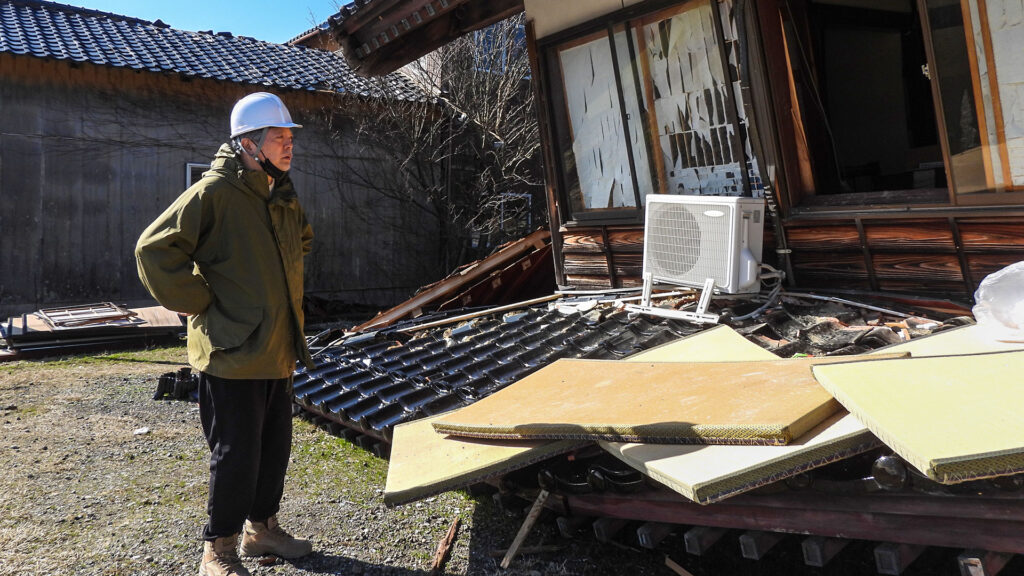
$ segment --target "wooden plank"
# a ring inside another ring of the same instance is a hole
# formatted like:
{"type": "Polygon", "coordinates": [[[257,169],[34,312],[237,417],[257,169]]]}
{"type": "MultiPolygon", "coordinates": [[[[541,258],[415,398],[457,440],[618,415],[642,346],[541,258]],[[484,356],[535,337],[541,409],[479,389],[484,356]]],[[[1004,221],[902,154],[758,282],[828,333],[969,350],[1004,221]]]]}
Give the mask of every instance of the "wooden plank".
{"type": "Polygon", "coordinates": [[[494,254],[463,269],[432,285],[407,301],[386,311],[380,313],[372,319],[352,329],[352,332],[385,327],[402,318],[406,317],[411,311],[442,299],[463,287],[470,285],[487,276],[494,270],[499,270],[534,249],[534,243],[547,240],[550,235],[546,230],[540,230],[522,239],[510,243],[494,254]]]}
{"type": "Polygon", "coordinates": [[[874,253],[897,250],[904,253],[919,249],[931,252],[944,250],[950,252],[954,252],[956,248],[952,232],[946,220],[922,220],[909,219],[900,221],[883,221],[865,222],[864,229],[868,246],[874,253]]]}
{"type": "Polygon", "coordinates": [[[784,444],[803,434],[837,411],[839,405],[811,378],[810,365],[837,361],[833,358],[803,358],[771,361],[702,363],[686,362],[631,362],[561,359],[482,400],[443,416],[433,424],[438,432],[474,437],[497,438],[568,438],[679,443],[784,444]]]}
{"type": "Polygon", "coordinates": [[[685,569],[669,557],[667,555],[665,558],[665,565],[676,574],[680,576],[694,576],[690,572],[685,569]]]}
{"type": "Polygon", "coordinates": [[[958,224],[965,250],[969,252],[996,250],[1024,250],[1024,221],[999,222],[977,221],[965,219],[959,219],[958,224]]]}
{"type": "Polygon", "coordinates": [[[1024,424],[1013,409],[1024,401],[1024,391],[1017,385],[1024,368],[1024,349],[1016,351],[974,355],[907,359],[813,367],[813,371],[819,382],[878,437],[916,468],[938,482],[950,483],[1024,472],[1024,424]],[[907,375],[894,382],[893,374],[907,375]],[[937,427],[941,428],[942,434],[934,433],[937,427]]]}
{"type": "Polygon", "coordinates": [[[509,565],[542,511],[549,494],[547,490],[541,488],[530,510],[507,552],[500,564],[501,569],[507,569],[509,565]]]}
{"type": "Polygon", "coordinates": [[[461,519],[456,515],[445,536],[439,543],[434,556],[430,572],[431,576],[437,576],[443,573],[445,564],[449,555],[461,519]]]}
{"type": "Polygon", "coordinates": [[[787,243],[790,249],[799,250],[835,250],[839,249],[860,250],[860,237],[856,226],[851,222],[839,224],[821,224],[813,227],[801,226],[786,226],[786,233],[787,243]]]}

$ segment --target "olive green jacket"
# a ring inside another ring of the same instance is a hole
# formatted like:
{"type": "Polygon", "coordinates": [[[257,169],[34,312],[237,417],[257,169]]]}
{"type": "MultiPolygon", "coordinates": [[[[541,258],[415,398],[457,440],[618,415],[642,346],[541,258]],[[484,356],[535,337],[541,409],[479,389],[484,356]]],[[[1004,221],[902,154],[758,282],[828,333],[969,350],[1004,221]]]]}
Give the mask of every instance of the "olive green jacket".
{"type": "Polygon", "coordinates": [[[140,235],[135,252],[140,279],[156,300],[170,310],[188,314],[188,358],[193,368],[226,379],[267,379],[288,377],[293,373],[297,359],[312,367],[303,332],[303,256],[311,250],[312,233],[287,175],[270,190],[265,172],[246,169],[229,145],[221,146],[209,171],[174,202],[140,235]]]}

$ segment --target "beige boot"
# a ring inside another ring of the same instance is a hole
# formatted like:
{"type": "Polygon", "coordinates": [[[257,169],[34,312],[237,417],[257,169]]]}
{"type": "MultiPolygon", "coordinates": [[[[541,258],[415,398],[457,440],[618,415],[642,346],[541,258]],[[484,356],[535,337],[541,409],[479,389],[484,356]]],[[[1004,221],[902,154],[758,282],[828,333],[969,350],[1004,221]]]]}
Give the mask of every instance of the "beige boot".
{"type": "Polygon", "coordinates": [[[249,571],[242,564],[236,550],[239,535],[235,535],[219,538],[213,541],[205,541],[203,554],[199,571],[199,576],[251,576],[249,571]]]}
{"type": "Polygon", "coordinates": [[[312,545],[310,541],[293,537],[281,528],[278,523],[276,515],[267,519],[266,523],[246,521],[244,527],[241,548],[242,556],[261,556],[270,554],[287,559],[299,558],[312,552],[312,545]]]}

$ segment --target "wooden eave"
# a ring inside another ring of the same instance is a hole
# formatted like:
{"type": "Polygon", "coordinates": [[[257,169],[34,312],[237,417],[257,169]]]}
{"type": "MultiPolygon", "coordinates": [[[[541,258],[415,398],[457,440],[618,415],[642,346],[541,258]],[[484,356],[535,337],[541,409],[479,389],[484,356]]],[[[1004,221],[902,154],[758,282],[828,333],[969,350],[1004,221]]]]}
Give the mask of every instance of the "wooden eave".
{"type": "Polygon", "coordinates": [[[364,4],[346,17],[335,16],[330,21],[330,29],[351,69],[362,76],[385,75],[419,58],[466,33],[479,29],[523,11],[523,0],[491,0],[484,2],[469,0],[375,0],[364,4]]]}

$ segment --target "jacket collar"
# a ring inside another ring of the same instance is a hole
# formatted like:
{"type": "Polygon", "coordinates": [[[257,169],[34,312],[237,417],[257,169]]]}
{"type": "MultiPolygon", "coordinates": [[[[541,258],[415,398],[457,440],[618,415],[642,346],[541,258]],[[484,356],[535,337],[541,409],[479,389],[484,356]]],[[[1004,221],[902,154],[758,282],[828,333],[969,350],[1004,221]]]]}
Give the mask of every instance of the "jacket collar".
{"type": "Polygon", "coordinates": [[[245,167],[238,155],[229,144],[222,144],[211,164],[211,171],[215,172],[226,178],[238,188],[247,193],[252,194],[269,203],[288,206],[295,202],[297,197],[289,175],[287,174],[274,184],[273,190],[269,185],[266,173],[261,170],[251,170],[245,167]]]}

